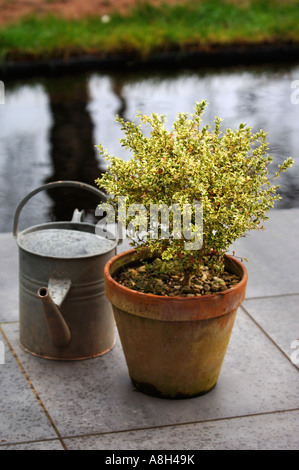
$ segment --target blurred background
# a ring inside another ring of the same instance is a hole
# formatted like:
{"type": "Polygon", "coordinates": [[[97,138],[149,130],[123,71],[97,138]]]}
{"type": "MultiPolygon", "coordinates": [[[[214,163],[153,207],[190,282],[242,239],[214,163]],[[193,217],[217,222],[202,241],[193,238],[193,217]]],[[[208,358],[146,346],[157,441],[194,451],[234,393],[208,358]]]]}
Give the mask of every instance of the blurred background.
{"type": "MultiPolygon", "coordinates": [[[[122,137],[119,124],[114,121],[116,113],[128,120],[134,120],[136,112],[167,114],[169,128],[179,112],[192,112],[195,102],[204,99],[210,102],[202,121],[212,123],[216,115],[223,118],[223,127],[237,128],[241,121],[256,130],[263,129],[269,133],[270,153],[274,158],[273,174],[277,165],[291,155],[296,163],[280,180],[282,200],[276,205],[276,209],[299,207],[299,168],[298,164],[299,142],[299,91],[296,95],[296,84],[299,79],[299,60],[275,62],[275,55],[265,63],[237,63],[226,65],[224,60],[219,64],[204,64],[197,60],[195,53],[193,62],[180,66],[179,60],[175,68],[161,67],[139,66],[135,69],[114,66],[113,70],[94,67],[90,70],[53,73],[36,73],[23,76],[0,76],[5,86],[5,103],[0,105],[0,232],[11,232],[15,210],[20,201],[32,190],[48,182],[59,180],[72,180],[81,181],[95,186],[94,180],[106,171],[106,162],[99,157],[95,146],[101,141],[109,153],[127,159],[131,156],[120,145],[118,139],[122,137]]],[[[96,206],[99,201],[93,194],[68,188],[39,193],[31,200],[23,211],[20,223],[20,229],[51,220],[70,220],[74,208],[86,209],[88,219],[93,220],[96,206]]],[[[70,19],[92,14],[91,5],[99,16],[99,24],[108,23],[115,7],[123,16],[134,0],[87,2],[69,0],[65,2],[53,1],[22,3],[24,11],[16,9],[16,2],[7,1],[5,13],[2,17],[0,26],[13,21],[18,21],[18,15],[32,13],[37,19],[50,8],[53,12],[63,14],[70,19]]],[[[207,20],[213,26],[213,18],[207,20]]]]}

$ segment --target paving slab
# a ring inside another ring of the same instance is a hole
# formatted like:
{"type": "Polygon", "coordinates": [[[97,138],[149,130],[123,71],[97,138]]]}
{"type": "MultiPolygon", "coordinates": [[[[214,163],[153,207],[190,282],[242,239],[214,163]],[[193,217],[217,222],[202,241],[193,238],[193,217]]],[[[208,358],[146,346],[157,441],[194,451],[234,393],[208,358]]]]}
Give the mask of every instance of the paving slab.
{"type": "Polygon", "coordinates": [[[286,295],[282,296],[275,296],[266,298],[252,299],[246,300],[242,306],[246,311],[270,337],[291,361],[294,364],[299,368],[299,295],[286,295]]]}
{"type": "Polygon", "coordinates": [[[46,451],[55,450],[65,450],[65,448],[58,439],[54,440],[49,440],[39,441],[29,442],[18,444],[4,445],[0,446],[0,451],[3,450],[12,450],[16,451],[23,450],[27,451],[36,450],[40,451],[43,450],[48,450],[46,451]]]}
{"type": "Polygon", "coordinates": [[[9,233],[0,234],[0,258],[1,262],[0,277],[0,290],[1,294],[0,315],[0,322],[7,321],[17,321],[19,317],[18,280],[18,250],[14,237],[9,233]]]}
{"type": "Polygon", "coordinates": [[[0,339],[5,346],[4,364],[0,364],[0,394],[1,398],[0,403],[0,447],[5,444],[44,439],[57,438],[57,435],[45,413],[25,376],[22,372],[15,358],[8,347],[4,337],[0,331],[0,339]]]}
{"type": "Polygon", "coordinates": [[[85,436],[63,440],[69,450],[147,450],[154,449],[159,451],[172,450],[247,450],[298,450],[298,430],[299,410],[290,412],[272,413],[266,415],[248,416],[235,419],[218,420],[200,423],[149,429],[116,433],[102,434],[94,436],[85,436]]]}
{"type": "Polygon", "coordinates": [[[88,360],[71,362],[53,361],[35,357],[23,351],[18,344],[18,324],[4,324],[2,327],[25,371],[62,437],[103,432],[115,432],[155,426],[161,426],[272,412],[299,408],[298,383],[298,372],[291,362],[284,356],[276,346],[241,309],[237,316],[236,322],[218,383],[215,389],[204,396],[186,400],[168,400],[147,396],[136,391],[129,379],[125,362],[119,339],[112,351],[103,356],[88,360]]]}
{"type": "Polygon", "coordinates": [[[264,225],[266,231],[258,231],[250,232],[244,237],[236,241],[230,251],[231,254],[234,249],[236,255],[248,259],[248,263],[245,263],[248,270],[248,283],[246,295],[247,298],[299,293],[299,209],[288,209],[286,210],[271,210],[269,214],[270,218],[264,225]]]}
{"type": "MultiPolygon", "coordinates": [[[[299,209],[272,211],[265,232],[255,232],[237,241],[233,247],[237,255],[250,259],[247,265],[249,276],[246,300],[239,310],[218,383],[215,389],[203,396],[187,400],[165,400],[144,395],[136,391],[129,379],[119,337],[113,350],[101,357],[83,361],[68,362],[52,361],[35,357],[23,351],[18,344],[19,325],[18,300],[18,248],[11,234],[0,234],[0,257],[1,261],[0,280],[1,303],[0,310],[0,339],[5,345],[5,364],[0,364],[0,449],[59,449],[63,448],[134,449],[169,449],[186,448],[227,449],[234,448],[243,449],[276,448],[291,449],[299,447],[295,431],[298,427],[299,396],[298,391],[298,365],[291,359],[299,356],[290,346],[298,337],[299,263],[298,237],[299,221],[299,209]]],[[[119,252],[129,248],[128,240],[118,247],[119,252]]]]}

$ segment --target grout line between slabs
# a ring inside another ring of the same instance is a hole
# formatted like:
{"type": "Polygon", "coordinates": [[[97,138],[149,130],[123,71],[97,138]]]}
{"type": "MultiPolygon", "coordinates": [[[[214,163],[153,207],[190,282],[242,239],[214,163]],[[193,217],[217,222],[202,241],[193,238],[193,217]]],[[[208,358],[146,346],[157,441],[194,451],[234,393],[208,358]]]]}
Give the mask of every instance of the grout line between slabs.
{"type": "Polygon", "coordinates": [[[155,425],[146,427],[126,429],[120,430],[99,432],[84,434],[65,436],[63,436],[63,439],[72,439],[88,437],[109,435],[116,434],[154,430],[169,428],[180,427],[192,425],[204,424],[215,423],[222,421],[232,420],[236,420],[242,418],[248,418],[279,414],[294,412],[299,411],[299,408],[293,408],[295,409],[278,410],[268,411],[250,414],[241,415],[207,419],[197,421],[193,421],[180,423],[176,423],[160,425],[155,425]]]}
{"type": "MultiPolygon", "coordinates": [[[[6,447],[20,445],[28,444],[32,444],[45,443],[58,441],[62,446],[60,439],[56,438],[45,438],[47,439],[30,440],[13,442],[1,443],[0,445],[0,449],[1,451],[1,447],[6,447]]],[[[69,450],[64,446],[63,446],[63,450],[69,450]]]]}
{"type": "Polygon", "coordinates": [[[60,433],[46,408],[38,394],[38,393],[31,381],[28,375],[20,361],[9,340],[5,334],[0,323],[0,332],[5,340],[11,352],[26,380],[34,394],[38,402],[55,432],[64,450],[68,450],[64,443],[60,433]]]}
{"type": "Polygon", "coordinates": [[[267,299],[285,297],[293,296],[297,296],[299,295],[299,291],[298,293],[289,293],[277,294],[273,294],[269,295],[261,296],[245,297],[245,300],[243,301],[258,300],[267,299]]]}
{"type": "MultiPolygon", "coordinates": [[[[263,416],[295,412],[299,411],[299,408],[295,408],[293,409],[279,410],[269,411],[257,413],[242,415],[208,419],[204,420],[170,424],[151,426],[139,428],[124,429],[112,431],[107,431],[82,434],[66,436],[62,436],[64,440],[69,439],[67,440],[75,439],[109,435],[125,433],[136,432],[140,432],[144,431],[186,426],[191,425],[203,424],[216,423],[221,421],[234,420],[245,418],[259,417],[263,416]]],[[[45,442],[52,442],[57,440],[57,438],[49,438],[47,439],[33,440],[16,442],[12,443],[0,444],[0,448],[2,447],[16,445],[45,442]]]]}
{"type": "MultiPolygon", "coordinates": [[[[0,447],[6,446],[43,442],[50,442],[58,439],[64,450],[68,450],[68,449],[64,442],[64,439],[72,439],[113,434],[141,431],[146,430],[191,425],[236,419],[250,417],[267,415],[271,414],[297,411],[297,408],[289,410],[276,410],[265,412],[246,415],[234,416],[204,420],[200,421],[168,424],[157,426],[153,426],[142,428],[136,428],[112,431],[100,432],[87,434],[66,436],[62,437],[36,390],[20,361],[9,340],[2,329],[1,325],[14,324],[20,323],[17,321],[0,322],[0,332],[5,340],[22,373],[23,373],[39,404],[42,408],[57,436],[57,438],[43,439],[39,440],[27,441],[12,443],[6,443],[0,444],[0,447]]],[[[288,356],[277,344],[272,338],[253,317],[242,304],[241,308],[244,312],[275,346],[288,360],[295,368],[298,372],[298,368],[292,362],[288,356]]],[[[285,294],[246,298],[245,300],[254,300],[299,295],[298,293],[292,293],[288,294],[285,294]]]]}

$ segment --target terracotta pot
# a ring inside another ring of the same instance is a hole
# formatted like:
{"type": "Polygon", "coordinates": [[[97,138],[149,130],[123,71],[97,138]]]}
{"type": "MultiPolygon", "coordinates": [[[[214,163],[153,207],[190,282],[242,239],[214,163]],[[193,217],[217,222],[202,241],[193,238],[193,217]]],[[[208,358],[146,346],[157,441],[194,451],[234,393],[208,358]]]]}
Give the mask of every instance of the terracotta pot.
{"type": "Polygon", "coordinates": [[[247,281],[247,270],[241,262],[230,256],[226,256],[226,269],[240,276],[241,280],[237,285],[225,291],[199,297],[171,297],[140,293],[122,286],[113,279],[113,275],[124,266],[131,263],[136,250],[130,250],[115,256],[106,264],[104,271],[106,295],[111,302],[130,377],[136,388],[146,394],[167,398],[187,398],[207,393],[216,385],[233,326],[237,310],[244,299],[247,281]]]}

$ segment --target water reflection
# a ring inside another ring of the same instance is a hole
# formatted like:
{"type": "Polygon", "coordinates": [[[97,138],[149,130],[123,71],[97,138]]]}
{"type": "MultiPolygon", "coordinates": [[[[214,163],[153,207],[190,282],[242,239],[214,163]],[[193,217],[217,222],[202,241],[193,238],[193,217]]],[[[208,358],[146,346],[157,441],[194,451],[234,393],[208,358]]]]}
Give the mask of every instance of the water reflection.
{"type": "MultiPolygon", "coordinates": [[[[127,119],[133,119],[137,111],[147,113],[156,112],[168,115],[169,127],[179,111],[192,112],[194,102],[206,98],[210,104],[204,115],[204,123],[213,121],[216,115],[224,118],[223,127],[236,127],[241,122],[245,122],[256,130],[262,128],[269,132],[270,152],[275,158],[275,163],[281,163],[283,159],[291,155],[296,161],[295,166],[281,178],[281,192],[285,198],[276,207],[299,207],[299,176],[298,159],[299,137],[298,130],[299,106],[291,103],[291,82],[299,77],[299,66],[271,68],[239,68],[220,71],[184,71],[160,74],[151,73],[134,75],[108,74],[93,73],[55,78],[43,78],[10,83],[6,83],[6,104],[0,106],[0,232],[11,231],[13,215],[17,205],[24,196],[33,189],[47,182],[58,180],[73,179],[94,185],[94,181],[106,168],[106,163],[100,160],[94,145],[101,141],[110,152],[125,159],[130,158],[129,152],[120,146],[118,140],[122,135],[119,124],[114,122],[115,113],[127,119]]],[[[98,201],[89,193],[72,191],[68,189],[48,193],[39,193],[26,207],[22,216],[23,225],[28,226],[48,220],[68,220],[75,207],[87,209],[91,218],[98,201]]]]}
{"type": "MultiPolygon", "coordinates": [[[[0,196],[1,200],[0,209],[0,232],[6,232],[11,230],[14,211],[17,204],[30,190],[41,185],[52,170],[51,160],[49,156],[49,132],[52,122],[48,107],[48,98],[42,86],[38,83],[29,83],[15,84],[11,87],[6,84],[6,103],[0,107],[0,196]]],[[[45,216],[45,208],[49,206],[50,201],[43,193],[39,198],[40,205],[27,214],[27,218],[39,221],[39,216],[45,216]]]]}
{"type": "MultiPolygon", "coordinates": [[[[75,78],[66,76],[63,80],[51,79],[44,82],[44,88],[49,98],[49,109],[53,122],[50,132],[50,154],[53,167],[50,176],[46,178],[45,183],[59,180],[70,180],[79,181],[93,185],[96,177],[100,175],[103,171],[97,162],[93,139],[93,124],[90,114],[87,109],[87,104],[89,100],[88,85],[85,76],[79,76],[75,78]]],[[[75,207],[94,212],[96,206],[99,201],[93,194],[85,191],[79,191],[67,188],[67,189],[52,190],[48,193],[53,201],[50,214],[52,219],[61,220],[69,220],[75,207]]]]}

